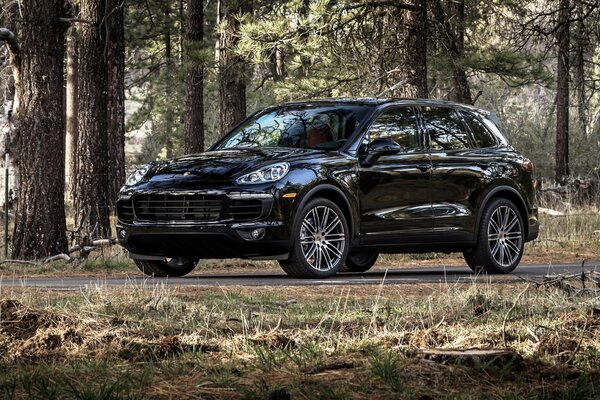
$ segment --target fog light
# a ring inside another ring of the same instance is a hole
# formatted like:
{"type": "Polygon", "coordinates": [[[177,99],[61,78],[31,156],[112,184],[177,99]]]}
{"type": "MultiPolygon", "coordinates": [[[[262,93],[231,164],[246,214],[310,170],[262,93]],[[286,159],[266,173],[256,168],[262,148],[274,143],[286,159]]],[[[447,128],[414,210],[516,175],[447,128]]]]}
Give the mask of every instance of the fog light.
{"type": "Polygon", "coordinates": [[[252,239],[259,239],[263,237],[265,233],[265,229],[263,228],[256,228],[258,229],[254,229],[251,231],[251,235],[252,239]]]}
{"type": "Polygon", "coordinates": [[[123,229],[119,229],[118,232],[118,237],[121,239],[125,239],[126,233],[127,232],[123,229]]]}

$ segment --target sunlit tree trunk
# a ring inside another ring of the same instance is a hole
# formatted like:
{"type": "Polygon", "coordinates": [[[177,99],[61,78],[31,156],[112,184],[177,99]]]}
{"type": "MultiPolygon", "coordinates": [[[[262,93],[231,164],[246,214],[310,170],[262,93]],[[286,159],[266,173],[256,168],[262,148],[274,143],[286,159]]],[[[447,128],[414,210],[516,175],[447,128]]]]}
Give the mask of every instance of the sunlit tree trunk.
{"type": "Polygon", "coordinates": [[[21,259],[35,259],[66,251],[67,245],[64,200],[64,175],[65,167],[64,144],[63,84],[64,48],[64,25],[58,22],[62,15],[64,2],[60,0],[22,0],[20,4],[20,14],[26,16],[20,24],[21,59],[20,68],[22,82],[16,87],[20,105],[16,115],[17,127],[17,148],[19,168],[17,173],[19,183],[13,240],[13,257],[21,259]]]}
{"type": "Polygon", "coordinates": [[[70,198],[74,198],[74,180],[77,175],[78,123],[78,70],[77,33],[75,25],[67,31],[66,48],[66,99],[65,103],[66,115],[66,157],[65,161],[66,165],[66,191],[70,198]]]}

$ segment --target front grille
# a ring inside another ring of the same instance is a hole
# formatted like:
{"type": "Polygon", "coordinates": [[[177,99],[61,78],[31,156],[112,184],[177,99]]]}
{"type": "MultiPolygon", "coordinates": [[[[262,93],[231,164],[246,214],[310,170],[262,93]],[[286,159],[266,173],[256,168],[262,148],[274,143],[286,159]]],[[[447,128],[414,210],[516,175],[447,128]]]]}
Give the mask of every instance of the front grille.
{"type": "Polygon", "coordinates": [[[117,201],[117,216],[120,221],[129,223],[132,222],[134,218],[133,207],[131,199],[125,199],[117,201]]]}
{"type": "Polygon", "coordinates": [[[229,205],[229,213],[231,217],[235,220],[240,221],[247,221],[257,219],[261,217],[263,210],[263,202],[260,200],[238,200],[229,205]]]}
{"type": "Polygon", "coordinates": [[[208,221],[217,220],[221,214],[222,200],[218,196],[204,195],[175,195],[168,194],[164,195],[144,195],[135,197],[133,202],[136,216],[138,220],[147,221],[208,221]]]}

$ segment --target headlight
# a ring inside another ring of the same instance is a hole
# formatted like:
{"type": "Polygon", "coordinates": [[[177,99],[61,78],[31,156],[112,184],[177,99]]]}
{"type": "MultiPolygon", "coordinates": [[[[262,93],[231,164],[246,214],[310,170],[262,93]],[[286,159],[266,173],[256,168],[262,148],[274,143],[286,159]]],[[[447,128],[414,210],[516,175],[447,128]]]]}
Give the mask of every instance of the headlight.
{"type": "Polygon", "coordinates": [[[125,183],[125,186],[132,186],[140,182],[150,169],[150,165],[144,165],[139,168],[133,173],[129,176],[125,183]]]}
{"type": "Polygon", "coordinates": [[[236,179],[236,184],[257,184],[264,183],[273,182],[277,181],[282,178],[288,173],[289,169],[289,163],[285,162],[267,166],[260,169],[244,175],[236,179]]]}

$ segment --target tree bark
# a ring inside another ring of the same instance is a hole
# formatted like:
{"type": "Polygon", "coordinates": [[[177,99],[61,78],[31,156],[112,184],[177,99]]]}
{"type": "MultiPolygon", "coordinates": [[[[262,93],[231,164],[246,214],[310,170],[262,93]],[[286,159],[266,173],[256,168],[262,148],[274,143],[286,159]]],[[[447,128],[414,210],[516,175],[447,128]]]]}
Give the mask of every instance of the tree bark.
{"type": "Polygon", "coordinates": [[[203,103],[203,61],[201,58],[201,53],[203,38],[203,24],[204,20],[203,9],[203,2],[195,0],[188,0],[186,32],[186,42],[188,69],[186,80],[186,107],[184,125],[184,152],[187,154],[203,152],[204,148],[204,126],[203,103]]]}
{"type": "Polygon", "coordinates": [[[75,207],[76,213],[76,224],[80,224],[82,235],[106,238],[110,234],[108,189],[107,134],[107,64],[105,56],[106,45],[104,19],[106,7],[105,0],[81,0],[80,5],[80,17],[90,22],[80,24],[79,49],[79,64],[80,70],[78,83],[79,89],[78,154],[75,207]]]}
{"type": "Polygon", "coordinates": [[[124,7],[125,3],[121,0],[107,0],[108,15],[106,20],[107,32],[107,67],[108,71],[107,80],[108,89],[107,112],[108,185],[109,183],[108,204],[114,210],[119,191],[125,181],[125,88],[124,84],[125,70],[124,7]]]}
{"type": "Polygon", "coordinates": [[[21,167],[17,169],[19,183],[13,240],[13,258],[24,259],[35,259],[67,251],[67,245],[64,200],[64,144],[63,87],[64,27],[59,21],[63,11],[63,0],[24,0],[20,2],[20,12],[26,16],[20,26],[22,84],[17,87],[17,95],[20,100],[20,106],[16,115],[18,160],[21,167]]]}
{"type": "Polygon", "coordinates": [[[408,84],[404,86],[405,92],[401,96],[410,97],[428,98],[427,77],[427,39],[428,35],[427,18],[427,0],[415,0],[414,3],[416,10],[403,10],[407,15],[407,21],[405,47],[403,50],[405,67],[401,68],[409,73],[405,78],[408,84]]]}
{"type": "MultiPolygon", "coordinates": [[[[165,79],[165,94],[167,101],[172,98],[172,86],[168,81],[167,76],[173,72],[174,64],[172,54],[172,45],[171,18],[171,11],[169,5],[166,3],[164,12],[165,16],[165,29],[164,36],[165,52],[166,66],[163,72],[165,79]]],[[[174,120],[173,111],[168,109],[165,116],[165,132],[164,132],[166,139],[165,145],[166,149],[166,158],[169,159],[173,158],[174,145],[173,140],[174,131],[173,133],[174,120]]]]}
{"type": "Polygon", "coordinates": [[[66,49],[66,102],[65,106],[66,110],[66,157],[65,161],[66,165],[65,171],[66,175],[66,190],[72,200],[75,198],[74,187],[74,180],[77,175],[78,123],[78,76],[79,68],[78,63],[77,40],[77,34],[76,27],[72,26],[67,32],[66,49]]]}
{"type": "Polygon", "coordinates": [[[220,127],[221,133],[227,132],[246,116],[246,91],[245,62],[239,55],[235,54],[235,48],[239,40],[237,33],[239,29],[239,22],[236,17],[250,11],[250,3],[239,0],[218,0],[218,24],[221,30],[218,46],[218,70],[220,117],[220,127]]]}
{"type": "Polygon", "coordinates": [[[453,77],[455,90],[452,92],[451,99],[455,101],[467,104],[473,104],[473,99],[471,95],[469,82],[465,71],[460,65],[460,61],[464,56],[465,15],[465,0],[460,0],[460,1],[453,3],[455,8],[455,18],[457,22],[454,27],[454,44],[450,44],[450,52],[453,63],[454,71],[453,77]]]}
{"type": "Polygon", "coordinates": [[[577,117],[580,129],[584,138],[587,139],[588,111],[588,102],[586,98],[585,67],[585,53],[588,47],[589,37],[586,31],[585,20],[585,10],[582,0],[574,0],[575,16],[575,20],[573,34],[573,55],[572,59],[573,81],[573,86],[576,94],[577,104],[577,117]]]}
{"type": "Polygon", "coordinates": [[[433,6],[433,14],[438,28],[437,37],[440,43],[439,48],[443,55],[447,57],[449,61],[452,73],[452,80],[453,86],[448,95],[450,100],[462,103],[469,104],[473,104],[473,99],[470,92],[470,87],[466,73],[460,62],[464,55],[465,5],[464,0],[452,3],[451,8],[452,15],[449,17],[441,0],[436,0],[433,6]]]}
{"type": "Polygon", "coordinates": [[[560,0],[556,33],[557,39],[557,105],[556,109],[557,117],[555,160],[556,160],[555,175],[556,182],[560,184],[564,184],[570,172],[569,169],[569,98],[570,91],[569,86],[569,57],[570,35],[570,0],[560,0]]]}

